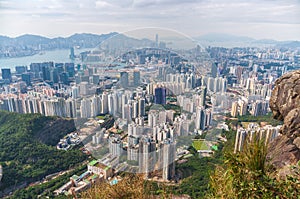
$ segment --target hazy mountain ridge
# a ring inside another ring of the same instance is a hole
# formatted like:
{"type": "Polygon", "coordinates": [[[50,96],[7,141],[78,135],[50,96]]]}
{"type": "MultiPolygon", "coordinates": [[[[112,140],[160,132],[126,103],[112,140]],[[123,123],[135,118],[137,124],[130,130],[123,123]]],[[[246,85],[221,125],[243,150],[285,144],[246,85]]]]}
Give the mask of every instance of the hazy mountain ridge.
{"type": "Polygon", "coordinates": [[[234,41],[234,42],[238,41],[242,41],[247,42],[254,41],[255,39],[249,37],[243,36],[239,36],[228,34],[210,33],[212,34],[205,34],[195,38],[200,41],[202,41],[200,40],[211,42],[215,42],[234,41]]]}
{"type": "Polygon", "coordinates": [[[36,54],[42,51],[48,50],[63,49],[69,49],[70,47],[87,48],[94,48],[98,46],[104,41],[107,41],[111,43],[116,43],[116,42],[120,44],[124,43],[128,46],[137,47],[146,45],[147,46],[153,46],[155,42],[148,39],[138,39],[114,32],[106,34],[100,34],[100,35],[88,33],[77,33],[72,35],[68,37],[61,37],[49,38],[37,35],[27,34],[12,38],[5,36],[0,36],[0,58],[7,57],[17,57],[28,56],[36,54]],[[110,38],[114,38],[113,41],[107,40],[110,38]]]}
{"type": "Polygon", "coordinates": [[[300,41],[279,41],[272,39],[255,39],[250,37],[244,36],[240,36],[228,34],[211,33],[213,34],[206,34],[195,38],[199,43],[204,45],[206,46],[210,45],[213,46],[234,47],[253,47],[272,46],[282,48],[300,48],[300,41]]]}
{"type": "Polygon", "coordinates": [[[68,37],[63,37],[49,38],[37,35],[26,34],[13,38],[8,37],[4,36],[0,36],[0,57],[19,57],[33,55],[39,53],[40,51],[60,49],[67,49],[74,46],[82,48],[93,48],[103,41],[117,34],[117,33],[113,32],[111,33],[98,35],[89,33],[75,34],[68,37]]]}
{"type": "Polygon", "coordinates": [[[99,41],[101,41],[117,34],[119,34],[115,32],[110,33],[98,35],[97,34],[85,33],[77,33],[72,35],[68,37],[60,37],[50,38],[38,35],[26,34],[13,38],[5,36],[0,36],[0,41],[2,41],[0,45],[2,47],[7,45],[11,45],[13,44],[18,45],[22,44],[29,45],[43,44],[59,42],[64,42],[70,46],[67,47],[70,47],[77,44],[79,45],[83,43],[84,40],[87,43],[84,45],[90,45],[91,41],[101,42],[99,41]]]}
{"type": "MultiPolygon", "coordinates": [[[[76,33],[68,37],[60,37],[50,38],[38,35],[26,34],[13,38],[0,35],[0,58],[30,56],[46,50],[67,49],[71,47],[88,48],[94,48],[102,42],[117,35],[119,36],[114,39],[113,43],[123,43],[127,45],[132,45],[133,48],[139,46],[152,46],[154,41],[147,39],[138,39],[114,32],[106,34],[76,33]]],[[[278,41],[270,39],[260,39],[258,40],[250,37],[225,34],[212,33],[193,38],[203,46],[207,46],[236,47],[263,47],[268,46],[280,48],[300,48],[300,41],[278,41]]]]}

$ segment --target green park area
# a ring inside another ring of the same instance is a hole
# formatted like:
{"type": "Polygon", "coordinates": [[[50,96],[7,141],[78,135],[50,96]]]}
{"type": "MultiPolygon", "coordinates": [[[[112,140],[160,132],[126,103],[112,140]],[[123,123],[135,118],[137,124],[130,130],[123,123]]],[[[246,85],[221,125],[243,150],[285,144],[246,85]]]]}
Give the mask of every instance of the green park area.
{"type": "Polygon", "coordinates": [[[106,116],[105,115],[101,115],[96,117],[101,120],[105,120],[106,118],[106,116]]]}
{"type": "Polygon", "coordinates": [[[194,148],[198,151],[199,150],[210,150],[210,149],[205,140],[199,139],[201,140],[194,140],[192,144],[193,148],[194,148]]]}

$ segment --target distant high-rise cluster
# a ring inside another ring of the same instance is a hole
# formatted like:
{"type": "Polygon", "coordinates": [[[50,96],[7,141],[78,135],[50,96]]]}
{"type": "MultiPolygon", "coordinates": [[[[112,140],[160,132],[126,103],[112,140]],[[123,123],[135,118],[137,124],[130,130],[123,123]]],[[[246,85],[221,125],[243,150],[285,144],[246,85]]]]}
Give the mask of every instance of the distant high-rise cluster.
{"type": "Polygon", "coordinates": [[[231,114],[232,117],[243,116],[247,114],[248,107],[246,106],[248,105],[247,102],[246,102],[242,100],[238,101],[235,101],[232,103],[231,114]]]}
{"type": "Polygon", "coordinates": [[[276,127],[269,125],[263,126],[265,127],[261,127],[256,123],[249,123],[247,127],[248,128],[239,128],[236,135],[234,152],[242,151],[246,141],[250,142],[254,140],[252,139],[257,139],[262,140],[264,141],[266,145],[271,141],[275,139],[279,134],[281,126],[276,126],[276,127]]]}
{"type": "Polygon", "coordinates": [[[227,80],[226,78],[218,77],[204,77],[202,80],[202,85],[205,85],[209,91],[214,92],[224,92],[222,93],[226,92],[227,86],[227,80]]]}

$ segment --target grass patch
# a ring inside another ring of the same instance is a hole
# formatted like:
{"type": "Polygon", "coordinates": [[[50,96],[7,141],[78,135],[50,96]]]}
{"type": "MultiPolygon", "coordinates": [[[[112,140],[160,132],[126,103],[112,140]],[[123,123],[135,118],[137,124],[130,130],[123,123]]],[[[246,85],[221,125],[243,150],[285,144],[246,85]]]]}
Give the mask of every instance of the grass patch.
{"type": "Polygon", "coordinates": [[[205,140],[194,140],[192,144],[192,145],[197,151],[200,150],[210,150],[209,146],[207,145],[205,140]]]}

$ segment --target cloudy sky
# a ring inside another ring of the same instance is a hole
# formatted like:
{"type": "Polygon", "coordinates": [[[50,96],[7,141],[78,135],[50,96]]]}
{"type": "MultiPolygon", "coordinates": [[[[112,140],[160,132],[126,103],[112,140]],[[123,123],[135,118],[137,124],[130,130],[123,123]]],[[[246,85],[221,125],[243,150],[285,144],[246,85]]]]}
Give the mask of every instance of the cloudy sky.
{"type": "Polygon", "coordinates": [[[49,37],[68,36],[74,33],[88,32],[93,33],[123,32],[144,27],[158,27],[176,30],[192,37],[210,33],[224,33],[251,37],[259,39],[300,40],[300,0],[0,0],[0,35],[15,36],[21,35],[26,33],[43,35],[49,37]]]}

